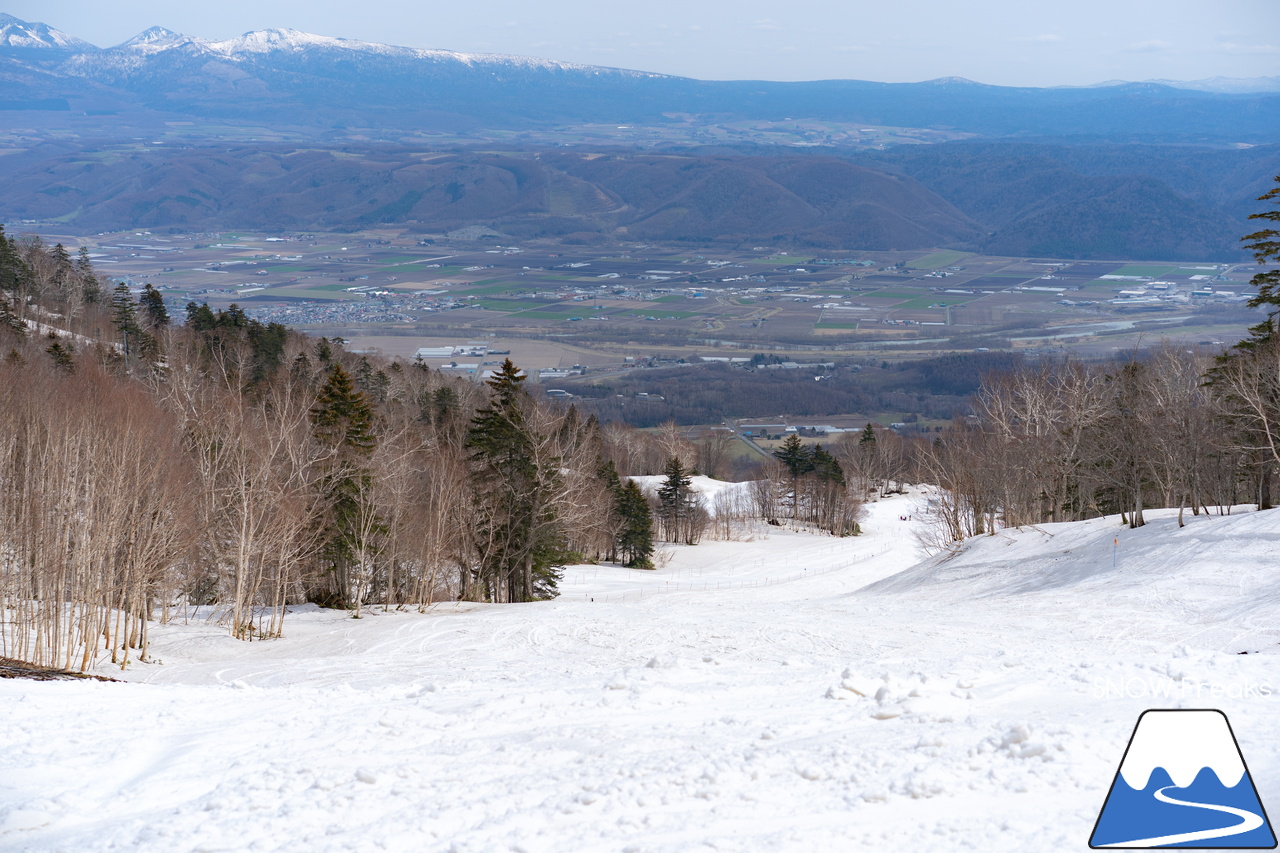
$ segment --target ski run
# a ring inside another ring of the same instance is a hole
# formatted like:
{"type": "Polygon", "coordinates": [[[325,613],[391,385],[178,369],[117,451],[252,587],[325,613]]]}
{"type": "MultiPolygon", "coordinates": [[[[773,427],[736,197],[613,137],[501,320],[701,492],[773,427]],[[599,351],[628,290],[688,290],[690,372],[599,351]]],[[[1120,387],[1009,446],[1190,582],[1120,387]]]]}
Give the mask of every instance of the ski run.
{"type": "Polygon", "coordinates": [[[102,851],[522,851],[1055,851],[1084,850],[1137,718],[1147,708],[1218,708],[1227,713],[1264,806],[1280,811],[1280,511],[1188,516],[1179,530],[1174,512],[1150,512],[1148,526],[1130,531],[1116,517],[1011,530],[968,541],[954,555],[927,556],[918,543],[928,493],[918,490],[868,505],[863,535],[843,539],[765,527],[753,539],[668,548],[656,572],[601,566],[569,567],[555,601],[520,605],[437,604],[424,613],[291,608],[282,640],[241,643],[202,611],[154,629],[151,662],[97,671],[131,683],[0,680],[0,851],[102,851]]]}

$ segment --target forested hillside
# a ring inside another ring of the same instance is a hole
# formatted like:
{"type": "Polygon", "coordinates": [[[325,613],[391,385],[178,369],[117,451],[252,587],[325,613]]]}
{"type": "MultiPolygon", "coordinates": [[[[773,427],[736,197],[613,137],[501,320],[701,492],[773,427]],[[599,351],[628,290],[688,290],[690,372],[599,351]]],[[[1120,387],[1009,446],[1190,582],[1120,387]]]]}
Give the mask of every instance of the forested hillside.
{"type": "Polygon", "coordinates": [[[900,170],[918,181],[991,230],[977,245],[990,254],[1091,258],[1143,258],[1177,260],[1244,258],[1239,242],[1255,200],[1280,170],[1280,146],[1272,145],[1239,150],[1156,145],[992,143],[976,141],[925,146],[900,146],[881,152],[856,155],[855,161],[900,170]]]}
{"type": "MultiPolygon", "coordinates": [[[[441,599],[512,602],[553,597],[565,562],[613,558],[640,568],[650,566],[655,530],[677,542],[695,543],[715,513],[713,534],[732,535],[735,520],[782,515],[785,490],[764,488],[749,502],[707,507],[693,495],[683,474],[706,454],[674,429],[654,437],[538,402],[523,389],[524,375],[509,360],[483,385],[421,366],[347,353],[337,340],[315,339],[250,319],[237,306],[221,312],[191,302],[175,324],[160,294],[149,286],[136,296],[122,283],[109,288],[87,260],[33,238],[13,241],[0,230],[0,613],[0,656],[85,670],[103,653],[122,665],[133,653],[145,658],[150,620],[170,618],[173,606],[213,604],[233,636],[248,640],[280,635],[286,604],[308,601],[341,608],[424,606],[441,599]],[[677,470],[668,490],[646,500],[628,477],[677,470]]],[[[789,518],[832,533],[850,533],[857,504],[853,486],[839,477],[822,494],[822,513],[799,514],[793,475],[789,518]]]]}
{"type": "Polygon", "coordinates": [[[618,152],[521,151],[432,153],[399,146],[334,149],[271,146],[141,147],[131,143],[101,147],[52,142],[0,160],[0,218],[57,221],[80,232],[135,228],[186,231],[229,228],[287,231],[346,230],[392,225],[419,232],[438,232],[480,223],[516,237],[533,238],[588,233],[602,239],[713,242],[771,241],[823,247],[912,248],[980,240],[984,229],[914,180],[830,157],[720,157],[618,152]]]}
{"type": "Polygon", "coordinates": [[[245,228],[270,231],[355,230],[389,226],[429,234],[481,223],[515,239],[549,238],[739,245],[784,245],[854,251],[952,246],[1005,256],[1165,260],[1243,260],[1239,240],[1253,202],[1280,168],[1280,145],[1236,149],[1141,145],[972,142],[894,147],[880,152],[766,147],[674,148],[661,152],[622,148],[422,151],[419,147],[357,145],[300,147],[274,144],[151,145],[57,141],[39,144],[0,157],[0,220],[58,221],[58,227],[85,232],[139,228],[185,232],[245,228]]]}

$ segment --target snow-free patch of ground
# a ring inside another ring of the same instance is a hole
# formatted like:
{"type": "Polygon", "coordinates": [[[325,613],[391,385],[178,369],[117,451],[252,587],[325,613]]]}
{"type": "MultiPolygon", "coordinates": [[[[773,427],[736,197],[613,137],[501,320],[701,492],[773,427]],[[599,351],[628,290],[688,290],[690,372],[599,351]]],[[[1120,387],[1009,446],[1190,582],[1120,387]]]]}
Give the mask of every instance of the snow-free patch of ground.
{"type": "Polygon", "coordinates": [[[999,533],[967,543],[956,556],[926,557],[915,542],[923,500],[919,493],[871,504],[863,536],[841,539],[771,529],[753,540],[676,548],[658,571],[571,566],[556,602],[507,606],[439,605],[426,614],[365,611],[365,619],[304,607],[288,616],[284,640],[243,644],[200,620],[155,628],[154,663],[100,671],[135,683],[0,681],[0,850],[9,851],[733,851],[1083,851],[1139,712],[1151,707],[1221,708],[1229,717],[1264,805],[1280,810],[1280,511],[1192,517],[1181,531],[1171,513],[1155,513],[1147,527],[1130,532],[1114,518],[999,533]]]}

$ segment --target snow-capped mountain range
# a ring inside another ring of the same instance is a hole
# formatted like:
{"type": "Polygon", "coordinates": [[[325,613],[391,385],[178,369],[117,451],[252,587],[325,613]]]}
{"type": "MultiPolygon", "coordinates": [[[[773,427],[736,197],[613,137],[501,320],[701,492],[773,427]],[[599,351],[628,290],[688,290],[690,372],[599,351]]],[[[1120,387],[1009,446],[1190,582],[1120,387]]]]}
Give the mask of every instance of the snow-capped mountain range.
{"type": "MultiPolygon", "coordinates": [[[[243,54],[305,51],[317,48],[433,60],[450,60],[470,64],[502,64],[515,66],[618,73],[648,77],[670,77],[660,74],[584,65],[516,55],[467,53],[447,50],[402,47],[307,33],[288,28],[251,31],[236,38],[218,41],[186,35],[160,26],[153,26],[121,44],[105,49],[39,22],[28,22],[0,12],[0,51],[16,49],[43,49],[54,53],[95,54],[110,57],[110,61],[127,63],[130,56],[148,56],[175,49],[186,48],[228,58],[243,54]]],[[[1280,76],[1248,78],[1217,77],[1193,81],[1180,81],[1164,79],[1141,81],[1170,87],[1201,91],[1243,93],[1280,92],[1280,76]]],[[[958,84],[979,85],[968,79],[953,76],[925,82],[933,84],[958,84]]],[[[1126,85],[1134,81],[1112,80],[1096,86],[1126,85]]]]}
{"type": "Polygon", "coordinates": [[[77,57],[71,68],[126,68],[137,65],[138,59],[176,50],[228,59],[256,54],[295,53],[322,50],[408,59],[457,62],[469,65],[502,65],[514,67],[615,73],[643,77],[663,77],[667,75],[583,65],[522,56],[472,53],[402,47],[306,33],[289,28],[252,31],[232,39],[216,41],[183,34],[156,25],[117,46],[102,48],[39,22],[27,22],[7,14],[0,14],[0,49],[46,50],[51,54],[73,54],[77,57]]]}
{"type": "MultiPolygon", "coordinates": [[[[50,26],[0,14],[0,80],[4,81],[3,110],[41,111],[29,124],[57,123],[58,111],[83,116],[131,116],[128,126],[135,129],[174,120],[330,129],[353,127],[455,132],[469,128],[510,129],[590,124],[651,126],[686,120],[698,124],[802,118],[996,137],[1082,136],[1109,139],[1261,144],[1273,142],[1280,119],[1280,94],[1227,94],[1148,83],[1042,89],[989,86],[958,78],[903,84],[847,80],[782,83],[762,81],[705,81],[646,72],[514,56],[399,47],[280,29],[257,30],[229,40],[208,40],[155,26],[119,45],[102,49],[50,26]]],[[[104,118],[93,132],[112,124],[104,118]]]]}
{"type": "Polygon", "coordinates": [[[97,50],[97,47],[87,42],[38,22],[34,23],[23,21],[11,15],[0,13],[0,49],[9,52],[16,50],[41,50],[62,53],[72,53],[97,50]]]}

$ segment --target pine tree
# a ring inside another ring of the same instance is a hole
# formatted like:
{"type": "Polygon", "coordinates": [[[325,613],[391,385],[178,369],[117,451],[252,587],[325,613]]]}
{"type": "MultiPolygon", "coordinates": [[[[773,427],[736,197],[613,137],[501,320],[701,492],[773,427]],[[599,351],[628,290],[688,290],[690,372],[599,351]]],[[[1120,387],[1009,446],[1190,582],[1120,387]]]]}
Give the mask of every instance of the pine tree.
{"type": "Polygon", "coordinates": [[[194,302],[188,302],[185,308],[186,318],[186,326],[196,331],[201,332],[213,330],[217,324],[216,316],[207,303],[198,305],[194,302]]]}
{"type": "Polygon", "coordinates": [[[87,248],[82,246],[79,251],[75,265],[76,273],[80,280],[81,292],[85,303],[97,303],[101,297],[101,285],[93,268],[87,248]]]}
{"type": "Polygon", "coordinates": [[[140,330],[137,321],[137,306],[126,283],[120,281],[114,289],[111,301],[112,309],[112,323],[117,332],[125,337],[140,330]]]}
{"type": "Polygon", "coordinates": [[[248,320],[244,333],[250,347],[250,356],[251,360],[249,382],[250,386],[257,386],[274,376],[284,360],[284,350],[288,335],[288,329],[280,323],[263,324],[255,320],[248,320]]]}
{"type": "Polygon", "coordinates": [[[804,447],[797,433],[791,433],[784,441],[780,448],[773,452],[773,456],[779,460],[786,468],[793,480],[812,470],[812,458],[810,452],[804,447]]]}
{"type": "Polygon", "coordinates": [[[859,445],[865,447],[874,447],[876,440],[876,435],[872,423],[868,422],[861,433],[859,441],[859,445]]]}
{"type": "Polygon", "coordinates": [[[75,270],[71,258],[63,244],[57,243],[49,254],[53,264],[52,281],[51,281],[53,292],[60,294],[67,294],[75,276],[75,270]]]}
{"type": "Polygon", "coordinates": [[[15,314],[10,306],[8,297],[0,293],[0,332],[5,332],[21,338],[26,336],[27,332],[26,324],[15,314]]]}
{"type": "Polygon", "coordinates": [[[334,364],[317,396],[317,400],[311,411],[312,420],[317,438],[327,445],[360,454],[371,452],[376,443],[373,432],[374,420],[372,408],[362,392],[355,388],[350,375],[338,364],[334,364]]]}
{"type": "Polygon", "coordinates": [[[32,277],[31,269],[22,258],[15,242],[6,236],[2,225],[0,225],[0,292],[16,293],[29,287],[32,277]]]}
{"type": "Polygon", "coordinates": [[[559,577],[557,566],[564,554],[563,539],[549,498],[558,481],[559,461],[534,459],[534,439],[524,412],[531,401],[522,387],[525,377],[508,358],[488,382],[490,403],[476,411],[464,444],[470,450],[475,517],[475,542],[481,563],[479,576],[463,576],[464,597],[514,602],[554,597],[559,577]]]}
{"type": "MultiPolygon", "coordinates": [[[[1268,228],[1250,234],[1242,238],[1260,265],[1280,262],[1280,229],[1268,228]]],[[[1249,307],[1271,306],[1280,311],[1280,266],[1256,274],[1251,280],[1251,285],[1259,291],[1248,303],[1249,307]]],[[[1262,220],[1280,225],[1280,210],[1269,210],[1249,215],[1251,220],[1262,220]]],[[[1280,186],[1276,186],[1258,198],[1259,201],[1268,201],[1280,205],[1280,186]]],[[[1273,179],[1280,185],[1280,174],[1273,179]]],[[[1277,311],[1271,311],[1269,317],[1274,317],[1277,311]]]]}
{"type": "Polygon", "coordinates": [[[375,370],[367,358],[362,356],[357,368],[356,383],[365,394],[371,398],[380,402],[385,402],[390,385],[390,380],[385,371],[379,369],[375,370]]]}
{"type": "Polygon", "coordinates": [[[617,548],[622,558],[623,565],[630,568],[653,569],[652,556],[654,552],[653,521],[648,500],[634,480],[628,479],[619,489],[616,500],[616,511],[623,519],[623,528],[617,539],[617,548]]]}
{"type": "Polygon", "coordinates": [[[290,369],[290,374],[293,381],[300,384],[306,385],[311,383],[312,379],[312,366],[310,360],[305,352],[300,352],[295,358],[290,369]]]}
{"type": "Polygon", "coordinates": [[[338,364],[333,364],[310,412],[315,438],[332,451],[323,480],[323,489],[331,510],[324,554],[331,567],[334,583],[324,603],[347,607],[356,604],[352,562],[371,545],[367,535],[378,526],[368,523],[372,510],[367,496],[373,482],[367,468],[367,459],[376,446],[373,409],[361,392],[355,388],[350,375],[338,364]]]}
{"type": "MultiPolygon", "coordinates": [[[[1206,383],[1226,405],[1228,421],[1233,424],[1241,443],[1258,459],[1259,508],[1271,504],[1267,488],[1275,466],[1280,465],[1280,265],[1280,229],[1267,228],[1242,237],[1260,265],[1272,264],[1271,268],[1255,274],[1251,280],[1258,293],[1248,301],[1249,307],[1263,307],[1267,312],[1266,320],[1248,329],[1250,335],[1217,358],[1215,366],[1207,372],[1206,383]]],[[[1280,224],[1280,210],[1270,210],[1249,215],[1252,218],[1280,224]]],[[[1280,205],[1280,185],[1258,198],[1280,205]]]]}
{"type": "Polygon", "coordinates": [[[74,351],[70,344],[64,346],[55,333],[50,332],[49,337],[53,342],[45,349],[51,357],[54,363],[58,368],[67,373],[73,373],[75,368],[74,351]]]}
{"type": "Polygon", "coordinates": [[[236,329],[240,329],[248,326],[250,322],[249,318],[242,308],[235,303],[231,303],[225,311],[219,311],[217,314],[217,325],[228,328],[236,329]]]}
{"type": "Polygon", "coordinates": [[[813,469],[812,455],[804,446],[796,433],[792,433],[784,441],[779,449],[774,451],[773,456],[781,462],[787,471],[790,479],[790,492],[793,518],[798,517],[799,507],[799,478],[813,469]]]}
{"type": "Polygon", "coordinates": [[[665,479],[657,492],[659,518],[662,524],[667,541],[677,542],[683,541],[687,544],[695,544],[691,523],[694,506],[693,498],[689,490],[691,482],[690,475],[678,456],[672,456],[664,467],[663,474],[665,479]]]}
{"type": "Polygon", "coordinates": [[[158,350],[155,339],[141,328],[137,318],[137,304],[134,300],[126,283],[121,282],[114,288],[111,301],[112,309],[112,324],[119,335],[126,359],[126,366],[130,355],[142,354],[146,360],[153,360],[158,350]]]}
{"type": "Polygon", "coordinates": [[[811,459],[812,472],[819,481],[829,482],[842,487],[845,485],[845,477],[841,466],[836,458],[826,451],[818,444],[813,448],[811,459]]]}
{"type": "Polygon", "coordinates": [[[171,319],[164,302],[163,297],[151,284],[147,283],[139,300],[145,320],[151,331],[169,326],[171,319]]]}

